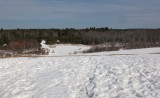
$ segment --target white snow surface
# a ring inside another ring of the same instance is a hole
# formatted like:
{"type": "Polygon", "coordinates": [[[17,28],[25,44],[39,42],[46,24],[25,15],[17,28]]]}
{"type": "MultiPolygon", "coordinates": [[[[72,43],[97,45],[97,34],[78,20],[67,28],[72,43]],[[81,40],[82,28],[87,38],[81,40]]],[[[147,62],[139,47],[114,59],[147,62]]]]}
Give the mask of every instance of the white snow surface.
{"type": "Polygon", "coordinates": [[[42,39],[41,45],[43,46],[41,47],[49,50],[49,52],[47,56],[60,56],[73,55],[77,54],[82,53],[83,50],[86,50],[90,48],[90,46],[78,44],[79,45],[71,44],[61,44],[47,45],[44,43],[47,41],[43,40],[42,39]]]}
{"type": "Polygon", "coordinates": [[[90,48],[90,46],[80,45],[64,44],[57,44],[55,48],[54,47],[54,51],[53,55],[62,55],[60,56],[65,55],[72,55],[75,54],[73,55],[77,54],[82,53],[83,50],[86,50],[90,48]]]}
{"type": "MultiPolygon", "coordinates": [[[[139,97],[146,98],[160,98],[160,54],[144,54],[144,53],[137,55],[114,55],[108,56],[99,54],[99,56],[71,56],[49,57],[32,57],[10,58],[0,59],[0,98],[89,98],[135,98],[139,97]]],[[[131,53],[138,50],[130,50],[130,54],[131,53]]],[[[146,51],[146,49],[138,49],[141,51],[146,51]]],[[[155,52],[153,47],[153,50],[150,52],[155,52]]],[[[125,52],[125,50],[122,51],[125,52]]]]}
{"type": "Polygon", "coordinates": [[[152,48],[146,48],[136,49],[132,49],[124,50],[122,49],[118,51],[111,51],[103,52],[89,53],[85,54],[88,55],[113,55],[111,54],[116,55],[114,54],[121,55],[121,54],[128,55],[126,54],[130,55],[134,55],[147,54],[156,54],[156,53],[160,54],[160,47],[154,47],[152,48]]]}
{"type": "Polygon", "coordinates": [[[79,45],[69,44],[61,44],[47,45],[45,44],[45,40],[42,40],[41,44],[42,46],[42,48],[44,48],[48,50],[49,50],[49,52],[47,56],[62,56],[77,55],[101,55],[99,56],[106,55],[132,55],[147,54],[151,54],[158,53],[159,55],[160,51],[160,47],[147,48],[137,49],[132,49],[124,50],[122,49],[118,51],[107,51],[103,52],[87,53],[82,53],[83,50],[88,50],[88,49],[92,47],[90,46],[85,45],[77,44],[79,45]]]}

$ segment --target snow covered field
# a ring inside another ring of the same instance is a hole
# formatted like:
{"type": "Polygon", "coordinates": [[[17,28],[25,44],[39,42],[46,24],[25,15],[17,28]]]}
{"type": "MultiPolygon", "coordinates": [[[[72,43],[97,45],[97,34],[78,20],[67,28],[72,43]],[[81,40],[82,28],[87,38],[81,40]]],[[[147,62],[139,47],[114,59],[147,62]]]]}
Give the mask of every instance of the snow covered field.
{"type": "Polygon", "coordinates": [[[81,56],[85,55],[90,56],[97,55],[95,56],[100,56],[104,55],[102,56],[109,55],[107,56],[112,55],[132,55],[147,54],[160,54],[160,47],[146,48],[138,49],[134,49],[122,50],[122,49],[118,51],[113,51],[103,52],[87,53],[85,54],[81,52],[84,50],[86,50],[92,47],[90,46],[84,45],[78,44],[80,45],[70,44],[60,44],[50,45],[46,45],[44,40],[43,39],[41,43],[42,47],[43,48],[44,48],[50,51],[49,52],[46,56],[69,56],[73,55],[73,56],[77,55],[81,55],[81,56]]]}
{"type": "Polygon", "coordinates": [[[44,43],[47,41],[43,40],[42,39],[41,46],[42,44],[42,48],[49,50],[49,52],[47,56],[59,56],[74,55],[76,53],[82,53],[83,50],[86,50],[90,48],[90,46],[78,44],[79,45],[71,44],[61,44],[47,45],[44,43]]]}
{"type": "MultiPolygon", "coordinates": [[[[0,59],[0,98],[86,98],[90,97],[97,98],[108,98],[112,97],[123,98],[133,98],[137,97],[156,98],[160,98],[160,54],[148,54],[151,53],[160,53],[160,49],[150,48],[151,49],[128,50],[124,50],[117,52],[125,54],[131,53],[129,54],[137,53],[137,55],[106,55],[109,52],[95,53],[96,56],[80,56],[54,57],[32,57],[10,58],[0,59]]],[[[114,54],[114,52],[110,52],[110,54],[114,54]]]]}

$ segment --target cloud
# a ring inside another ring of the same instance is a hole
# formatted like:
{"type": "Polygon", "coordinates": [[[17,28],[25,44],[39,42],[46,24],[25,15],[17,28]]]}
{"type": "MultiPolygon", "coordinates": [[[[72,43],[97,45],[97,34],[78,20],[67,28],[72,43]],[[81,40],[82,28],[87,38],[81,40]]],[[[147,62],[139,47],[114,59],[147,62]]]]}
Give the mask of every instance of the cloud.
{"type": "MultiPolygon", "coordinates": [[[[1,20],[2,21],[9,24],[10,24],[12,19],[15,24],[18,20],[27,25],[31,24],[34,19],[35,25],[37,25],[42,23],[49,24],[47,25],[52,24],[48,21],[54,22],[53,25],[56,26],[56,24],[60,24],[64,26],[63,24],[67,25],[67,21],[70,26],[69,22],[72,21],[73,26],[84,26],[88,25],[105,26],[107,25],[122,28],[121,24],[127,25],[131,25],[131,24],[136,26],[139,23],[155,24],[149,26],[153,26],[158,27],[160,23],[155,20],[160,20],[159,18],[160,16],[159,11],[160,9],[159,4],[160,6],[160,1],[158,0],[120,0],[116,1],[112,0],[0,0],[0,27],[2,24],[1,20]],[[27,23],[26,21],[32,21],[27,23]]],[[[143,27],[143,24],[141,24],[141,27],[143,27]]]]}

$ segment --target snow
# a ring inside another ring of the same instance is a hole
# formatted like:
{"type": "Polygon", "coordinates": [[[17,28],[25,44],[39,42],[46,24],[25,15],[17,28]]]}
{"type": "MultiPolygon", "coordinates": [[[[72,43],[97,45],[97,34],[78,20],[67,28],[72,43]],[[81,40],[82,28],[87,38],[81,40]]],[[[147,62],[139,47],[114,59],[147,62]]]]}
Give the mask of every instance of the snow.
{"type": "Polygon", "coordinates": [[[151,54],[158,53],[159,55],[160,51],[160,47],[146,48],[136,49],[132,49],[124,50],[122,49],[118,51],[107,51],[103,52],[87,53],[82,53],[82,51],[87,50],[92,47],[90,46],[84,45],[78,44],[80,45],[68,44],[63,44],[47,45],[45,44],[45,40],[42,40],[41,44],[43,49],[49,50],[49,52],[47,56],[61,56],[76,55],[102,55],[100,56],[105,55],[132,55],[147,54],[151,54]]]}
{"type": "Polygon", "coordinates": [[[8,44],[4,44],[3,47],[4,47],[8,44]]]}
{"type": "MultiPolygon", "coordinates": [[[[113,97],[120,98],[134,98],[138,97],[149,98],[160,98],[160,54],[147,54],[150,53],[155,53],[159,52],[157,48],[149,48],[151,49],[122,50],[118,52],[118,53],[131,54],[135,53],[139,55],[113,55],[111,56],[103,54],[109,52],[95,53],[99,56],[92,56],[94,55],[88,56],[74,56],[46,57],[28,57],[10,58],[0,59],[0,98],[86,98],[90,97],[95,98],[109,98],[113,97]]],[[[110,52],[116,54],[116,52],[110,52]]]]}
{"type": "Polygon", "coordinates": [[[50,51],[49,52],[48,55],[51,56],[52,54],[53,49],[49,47],[49,45],[44,44],[47,42],[44,40],[42,40],[41,43],[40,43],[43,49],[46,49],[45,53],[46,52],[50,51]]]}
{"type": "Polygon", "coordinates": [[[42,44],[42,48],[49,50],[49,52],[47,56],[63,56],[77,54],[82,53],[83,50],[86,50],[90,48],[90,46],[78,44],[79,45],[71,44],[61,44],[47,45],[44,43],[47,41],[43,40],[42,39],[41,46],[42,44]]]}
{"type": "Polygon", "coordinates": [[[56,56],[60,55],[63,56],[61,55],[66,55],[73,54],[71,55],[75,54],[79,53],[78,54],[81,53],[82,53],[83,50],[86,50],[90,48],[90,46],[80,45],[76,45],[66,44],[62,45],[64,44],[57,44],[54,50],[55,53],[52,55],[58,55],[56,56]]]}
{"type": "Polygon", "coordinates": [[[160,54],[160,47],[154,47],[152,48],[148,48],[134,49],[122,50],[122,49],[118,51],[113,51],[99,52],[91,53],[83,54],[86,55],[135,55],[148,54],[160,54]]]}

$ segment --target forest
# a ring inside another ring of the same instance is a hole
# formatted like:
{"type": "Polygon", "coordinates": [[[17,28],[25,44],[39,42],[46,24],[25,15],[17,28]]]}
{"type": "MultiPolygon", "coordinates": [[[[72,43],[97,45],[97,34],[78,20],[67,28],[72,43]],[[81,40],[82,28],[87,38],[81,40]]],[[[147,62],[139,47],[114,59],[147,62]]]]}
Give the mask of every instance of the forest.
{"type": "Polygon", "coordinates": [[[65,43],[75,44],[94,45],[105,44],[109,44],[113,46],[111,47],[116,47],[113,45],[118,44],[116,43],[123,45],[119,48],[132,49],[139,48],[158,47],[160,46],[160,29],[109,29],[108,27],[104,27],[100,28],[90,27],[91,28],[79,29],[70,28],[60,29],[53,28],[49,29],[19,29],[19,28],[11,30],[11,29],[6,30],[6,29],[1,28],[0,33],[0,50],[4,50],[13,51],[20,53],[26,50],[32,50],[39,51],[41,46],[40,44],[41,40],[46,40],[46,44],[56,44],[58,39],[58,43],[67,44],[65,43]]]}

